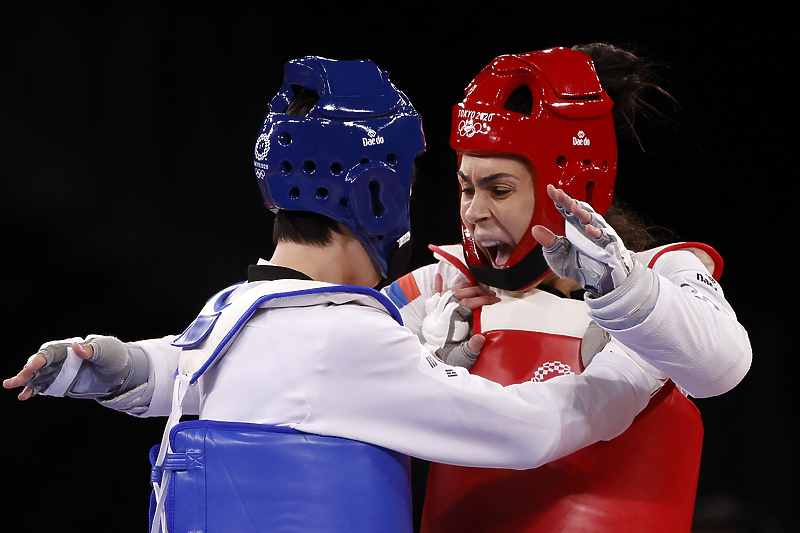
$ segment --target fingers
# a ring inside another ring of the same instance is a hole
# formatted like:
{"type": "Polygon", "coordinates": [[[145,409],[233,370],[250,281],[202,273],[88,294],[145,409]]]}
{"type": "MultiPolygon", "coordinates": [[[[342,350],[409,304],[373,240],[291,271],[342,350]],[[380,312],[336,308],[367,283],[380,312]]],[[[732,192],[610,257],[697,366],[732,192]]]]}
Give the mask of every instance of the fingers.
{"type": "Polygon", "coordinates": [[[461,305],[473,311],[485,305],[489,305],[500,302],[500,298],[496,296],[495,292],[481,286],[471,286],[467,283],[462,283],[454,286],[453,291],[453,296],[459,301],[461,305]]]}
{"type": "Polygon", "coordinates": [[[548,194],[557,206],[578,217],[581,222],[585,224],[591,222],[591,214],[580,206],[576,201],[561,189],[557,188],[550,183],[547,188],[548,194]]]}
{"type": "Polygon", "coordinates": [[[556,244],[557,240],[557,236],[551,231],[543,226],[539,225],[535,225],[531,231],[533,238],[538,242],[545,248],[550,248],[556,244]]]}
{"type": "Polygon", "coordinates": [[[595,239],[599,239],[603,236],[603,232],[600,229],[588,224],[585,227],[586,233],[591,237],[595,239]]]}
{"type": "Polygon", "coordinates": [[[3,388],[13,388],[24,385],[28,381],[33,378],[35,372],[36,372],[46,364],[46,357],[40,353],[32,357],[19,373],[13,377],[3,381],[3,388]]]}
{"type": "MultiPolygon", "coordinates": [[[[33,378],[34,374],[46,364],[46,359],[43,354],[39,353],[30,358],[21,371],[15,376],[3,381],[3,387],[9,389],[23,386],[33,378]]],[[[26,400],[33,395],[33,389],[30,387],[25,387],[23,391],[18,395],[18,399],[22,401],[26,400]]]]}
{"type": "Polygon", "coordinates": [[[33,396],[33,388],[29,386],[26,386],[23,390],[18,396],[19,401],[25,401],[31,397],[33,396]]]}
{"type": "Polygon", "coordinates": [[[442,292],[443,284],[443,279],[442,275],[437,273],[436,275],[435,273],[434,286],[434,293],[440,293],[442,292]]]}
{"type": "Polygon", "coordinates": [[[442,315],[450,315],[454,309],[458,307],[458,302],[452,301],[450,299],[450,294],[445,293],[442,297],[437,304],[436,310],[437,314],[442,315]]]}
{"type": "MultiPolygon", "coordinates": [[[[577,217],[580,222],[585,225],[586,232],[592,237],[596,239],[602,237],[602,231],[595,227],[590,225],[592,218],[592,214],[583,208],[573,199],[562,190],[557,188],[550,183],[547,188],[548,194],[558,207],[565,209],[569,213],[577,217]]],[[[537,238],[537,241],[548,247],[552,246],[556,242],[548,245],[541,240],[537,238]]]]}
{"type": "MultiPolygon", "coordinates": [[[[32,379],[35,373],[47,364],[47,360],[44,354],[38,353],[31,357],[20,372],[16,376],[3,380],[3,388],[10,389],[25,386],[18,396],[19,400],[24,401],[33,396],[33,388],[29,386],[24,385],[32,379]]],[[[82,359],[91,359],[94,349],[90,344],[80,344],[76,342],[71,346],[76,355],[82,359]]]]}
{"type": "Polygon", "coordinates": [[[573,204],[575,204],[575,200],[568,195],[561,189],[557,188],[550,183],[547,187],[548,194],[557,206],[562,208],[571,213],[573,204]]]}

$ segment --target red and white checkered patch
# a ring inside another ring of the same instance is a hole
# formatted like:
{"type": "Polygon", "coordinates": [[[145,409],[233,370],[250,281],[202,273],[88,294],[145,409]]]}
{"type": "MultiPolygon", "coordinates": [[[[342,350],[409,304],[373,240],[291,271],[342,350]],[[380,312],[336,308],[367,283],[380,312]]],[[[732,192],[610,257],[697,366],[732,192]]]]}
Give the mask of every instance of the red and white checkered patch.
{"type": "MultiPolygon", "coordinates": [[[[569,375],[574,373],[569,365],[558,361],[548,362],[537,369],[530,381],[539,382],[548,379],[549,374],[565,375],[569,375]]],[[[549,376],[550,378],[555,376],[549,376]]]]}

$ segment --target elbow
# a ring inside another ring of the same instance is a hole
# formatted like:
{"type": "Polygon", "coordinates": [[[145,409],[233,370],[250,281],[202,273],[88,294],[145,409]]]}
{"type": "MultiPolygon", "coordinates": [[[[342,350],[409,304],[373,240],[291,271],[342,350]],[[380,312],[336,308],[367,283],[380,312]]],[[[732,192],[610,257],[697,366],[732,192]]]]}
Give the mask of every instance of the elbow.
{"type": "Polygon", "coordinates": [[[691,396],[697,398],[705,398],[717,396],[727,393],[738,385],[744,378],[750,369],[752,361],[752,351],[749,342],[745,345],[740,347],[738,351],[738,355],[729,359],[730,363],[723,368],[718,367],[716,372],[708,379],[706,379],[690,386],[685,386],[678,383],[691,396]]]}

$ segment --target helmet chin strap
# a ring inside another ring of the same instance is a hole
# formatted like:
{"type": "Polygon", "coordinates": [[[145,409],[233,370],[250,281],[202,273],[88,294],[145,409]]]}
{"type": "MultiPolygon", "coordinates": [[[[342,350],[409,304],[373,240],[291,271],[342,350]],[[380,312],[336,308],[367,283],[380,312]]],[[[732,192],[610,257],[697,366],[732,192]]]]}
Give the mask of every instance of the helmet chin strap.
{"type": "Polygon", "coordinates": [[[527,255],[514,264],[506,268],[497,268],[468,265],[471,272],[483,284],[496,288],[509,291],[518,291],[523,289],[538,280],[549,271],[549,267],[543,255],[541,245],[537,244],[527,255]]]}
{"type": "Polygon", "coordinates": [[[406,273],[412,252],[412,238],[409,231],[388,251],[388,273],[374,289],[379,290],[386,286],[406,273]]]}

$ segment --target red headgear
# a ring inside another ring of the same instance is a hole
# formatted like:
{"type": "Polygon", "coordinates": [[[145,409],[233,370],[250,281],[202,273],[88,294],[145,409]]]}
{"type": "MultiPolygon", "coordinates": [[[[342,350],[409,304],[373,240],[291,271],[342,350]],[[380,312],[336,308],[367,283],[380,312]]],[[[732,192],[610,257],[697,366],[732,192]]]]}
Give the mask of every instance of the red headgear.
{"type": "MultiPolygon", "coordinates": [[[[466,89],[466,98],[454,107],[450,143],[460,156],[466,152],[498,152],[520,156],[529,164],[534,180],[535,207],[529,229],[538,223],[563,236],[565,222],[546,193],[547,184],[554,184],[576,199],[586,201],[603,215],[611,204],[617,165],[617,145],[611,110],[614,104],[601,85],[588,54],[566,48],[554,48],[524,54],[499,56],[480,72],[466,89]],[[512,94],[524,86],[531,90],[533,106],[530,115],[506,110],[506,103],[512,94]]],[[[505,290],[518,290],[541,280],[548,271],[538,243],[529,232],[519,242],[503,269],[492,268],[491,262],[481,254],[462,221],[462,236],[468,266],[481,282],[505,290]]]]}

